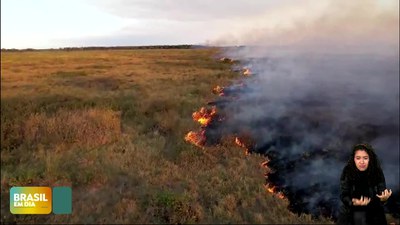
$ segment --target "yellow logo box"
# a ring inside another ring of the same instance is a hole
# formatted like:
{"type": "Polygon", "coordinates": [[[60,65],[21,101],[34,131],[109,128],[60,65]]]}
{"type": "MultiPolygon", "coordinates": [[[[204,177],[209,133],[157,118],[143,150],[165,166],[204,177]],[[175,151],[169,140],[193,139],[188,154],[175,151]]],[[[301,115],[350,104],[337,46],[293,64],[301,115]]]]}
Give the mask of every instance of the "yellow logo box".
{"type": "Polygon", "coordinates": [[[10,212],[13,214],[50,214],[52,211],[52,191],[50,187],[12,187],[10,190],[10,212]]]}

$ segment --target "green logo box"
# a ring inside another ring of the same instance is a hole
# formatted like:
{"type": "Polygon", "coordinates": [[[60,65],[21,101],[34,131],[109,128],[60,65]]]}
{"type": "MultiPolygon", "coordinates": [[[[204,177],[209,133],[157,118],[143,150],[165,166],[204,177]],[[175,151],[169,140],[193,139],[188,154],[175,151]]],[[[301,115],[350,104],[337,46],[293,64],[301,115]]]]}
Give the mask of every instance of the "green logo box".
{"type": "Polygon", "coordinates": [[[72,191],[71,187],[53,187],[52,194],[53,199],[52,206],[52,210],[54,214],[71,214],[72,212],[72,191]]]}

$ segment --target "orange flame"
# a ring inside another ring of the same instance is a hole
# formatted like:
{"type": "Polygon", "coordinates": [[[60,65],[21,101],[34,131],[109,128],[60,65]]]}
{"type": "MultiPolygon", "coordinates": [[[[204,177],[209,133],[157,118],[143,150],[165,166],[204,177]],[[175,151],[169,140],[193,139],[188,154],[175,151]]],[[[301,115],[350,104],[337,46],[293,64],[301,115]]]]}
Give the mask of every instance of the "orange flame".
{"type": "Polygon", "coordinates": [[[266,185],[266,188],[268,192],[273,193],[275,192],[276,187],[272,186],[274,187],[269,187],[269,185],[266,185]]]}
{"type": "Polygon", "coordinates": [[[185,136],[185,140],[199,147],[203,147],[206,139],[205,134],[205,130],[204,130],[197,132],[191,131],[185,136]]]}
{"type": "Polygon", "coordinates": [[[244,142],[243,144],[237,136],[235,139],[235,143],[241,147],[246,148],[246,145],[245,147],[244,142]]]}
{"type": "Polygon", "coordinates": [[[244,67],[243,70],[243,74],[244,76],[248,76],[252,75],[252,71],[250,69],[246,67],[244,67]]]}
{"type": "Polygon", "coordinates": [[[271,187],[269,184],[265,184],[264,186],[266,190],[270,193],[271,193],[275,194],[278,198],[282,199],[286,198],[285,197],[282,192],[276,192],[276,187],[274,186],[271,187]]]}
{"type": "Polygon", "coordinates": [[[250,153],[249,149],[246,147],[245,143],[242,142],[239,138],[240,137],[235,137],[235,143],[240,146],[240,147],[245,148],[245,152],[244,153],[245,155],[249,155],[250,153]]]}
{"type": "Polygon", "coordinates": [[[203,107],[198,111],[194,112],[192,115],[193,120],[198,122],[204,127],[208,125],[211,121],[212,117],[216,114],[216,108],[215,106],[210,110],[209,110],[204,107],[203,107]]]}
{"type": "Polygon", "coordinates": [[[218,85],[215,87],[214,87],[212,92],[215,94],[218,94],[220,96],[224,96],[224,92],[222,91],[224,91],[224,87],[222,87],[218,85]]]}

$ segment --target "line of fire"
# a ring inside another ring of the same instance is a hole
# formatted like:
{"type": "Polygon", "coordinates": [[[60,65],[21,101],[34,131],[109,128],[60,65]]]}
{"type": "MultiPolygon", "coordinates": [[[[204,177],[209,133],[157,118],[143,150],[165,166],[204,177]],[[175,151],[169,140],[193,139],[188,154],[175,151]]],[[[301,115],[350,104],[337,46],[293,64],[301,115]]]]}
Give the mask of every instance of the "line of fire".
{"type": "MultiPolygon", "coordinates": [[[[246,88],[243,82],[240,82],[229,87],[223,87],[218,85],[213,88],[212,92],[221,97],[226,97],[229,99],[210,102],[208,102],[209,107],[202,107],[197,111],[193,112],[192,117],[194,121],[199,123],[201,127],[199,131],[191,131],[186,134],[185,140],[198,147],[203,148],[208,145],[215,144],[216,142],[222,135],[208,134],[207,131],[212,129],[213,127],[220,126],[224,121],[226,117],[217,110],[217,105],[221,105],[227,101],[233,101],[239,97],[238,95],[240,91],[246,88]]],[[[286,198],[284,194],[279,188],[268,181],[268,174],[270,174],[272,170],[268,166],[269,159],[268,158],[259,165],[265,169],[264,177],[266,178],[267,183],[264,184],[265,190],[273,194],[282,199],[286,198]]],[[[246,155],[250,154],[254,149],[254,142],[250,136],[244,133],[234,138],[234,143],[244,149],[244,154],[246,155]]],[[[243,67],[240,71],[243,76],[248,77],[254,75],[252,71],[249,67],[243,67]]],[[[224,63],[229,63],[233,64],[239,61],[224,57],[219,60],[224,63]]]]}

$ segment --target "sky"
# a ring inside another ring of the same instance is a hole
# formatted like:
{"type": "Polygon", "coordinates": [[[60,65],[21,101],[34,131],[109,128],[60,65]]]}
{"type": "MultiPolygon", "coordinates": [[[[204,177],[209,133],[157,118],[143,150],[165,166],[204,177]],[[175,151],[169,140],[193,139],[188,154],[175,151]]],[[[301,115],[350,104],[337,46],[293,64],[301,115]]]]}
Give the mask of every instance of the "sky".
{"type": "Polygon", "coordinates": [[[365,36],[374,36],[386,43],[398,41],[398,16],[399,0],[357,0],[351,1],[339,0],[242,0],[82,0],[1,0],[1,48],[46,48],[100,46],[163,45],[186,44],[235,45],[282,45],[295,43],[331,43],[332,39],[338,38],[353,43],[355,39],[365,36]]]}

